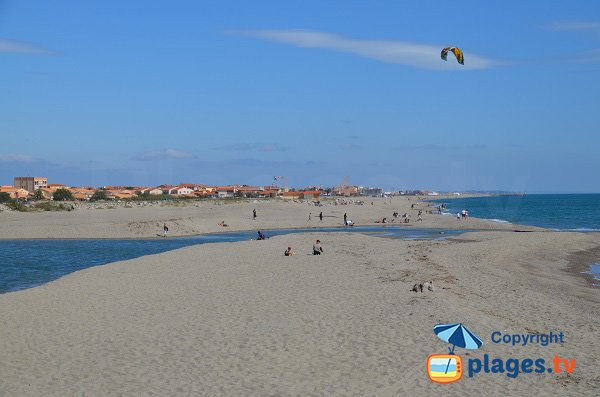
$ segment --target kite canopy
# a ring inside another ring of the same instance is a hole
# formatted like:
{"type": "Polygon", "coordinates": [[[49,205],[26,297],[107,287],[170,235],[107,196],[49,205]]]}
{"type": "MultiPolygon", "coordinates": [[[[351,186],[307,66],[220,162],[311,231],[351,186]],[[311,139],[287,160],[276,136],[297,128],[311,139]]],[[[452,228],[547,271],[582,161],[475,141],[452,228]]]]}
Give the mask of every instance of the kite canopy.
{"type": "Polygon", "coordinates": [[[445,61],[447,61],[447,56],[450,51],[454,54],[459,64],[464,65],[464,57],[463,53],[459,48],[455,47],[447,47],[441,50],[441,58],[445,61]]]}

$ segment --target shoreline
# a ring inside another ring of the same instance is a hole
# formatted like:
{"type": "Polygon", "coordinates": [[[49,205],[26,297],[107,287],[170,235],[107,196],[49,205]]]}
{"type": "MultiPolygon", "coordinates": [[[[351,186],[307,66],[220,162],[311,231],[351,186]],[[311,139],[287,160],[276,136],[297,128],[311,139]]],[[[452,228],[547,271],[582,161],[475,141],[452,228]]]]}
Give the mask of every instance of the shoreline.
{"type": "MultiPolygon", "coordinates": [[[[202,244],[77,271],[42,286],[0,295],[0,309],[6,316],[0,326],[0,350],[5,353],[0,365],[0,390],[11,395],[119,394],[198,395],[306,395],[317,389],[347,395],[396,395],[439,392],[441,387],[430,382],[423,369],[428,354],[446,352],[446,346],[430,330],[434,324],[448,322],[464,322],[485,341],[482,350],[471,352],[471,357],[493,356],[501,358],[515,356],[552,358],[553,354],[577,358],[577,368],[572,375],[529,376],[524,374],[509,384],[513,394],[521,395],[535,387],[537,394],[550,394],[558,387],[565,396],[589,395],[599,384],[593,369],[600,350],[594,330],[600,325],[600,294],[574,271],[562,271],[571,264],[580,264],[600,249],[598,236],[584,233],[512,233],[486,231],[472,232],[443,241],[406,241],[343,233],[322,234],[309,232],[274,237],[262,242],[245,241],[228,244],[202,244]],[[557,350],[534,345],[517,350],[488,341],[492,331],[510,329],[513,333],[564,331],[566,343],[557,350]],[[414,283],[433,279],[436,291],[417,293],[409,291],[414,283]],[[320,257],[308,253],[315,238],[321,238],[326,252],[320,257]],[[285,258],[280,248],[293,245],[297,255],[285,258]]],[[[464,380],[444,392],[449,396],[492,394],[508,384],[505,374],[489,375],[464,380]]]]}
{"type": "Polygon", "coordinates": [[[589,287],[594,288],[600,288],[600,276],[594,275],[591,271],[591,267],[596,264],[600,264],[600,241],[598,247],[577,252],[570,254],[568,258],[569,262],[569,266],[562,270],[576,274],[585,279],[589,287]]]}
{"type": "MultiPolygon", "coordinates": [[[[390,227],[410,228],[418,230],[465,230],[462,228],[456,228],[439,226],[425,227],[421,227],[414,224],[386,223],[387,224],[373,223],[371,224],[363,224],[350,227],[338,226],[321,226],[307,227],[303,226],[291,227],[244,229],[238,229],[220,232],[216,231],[194,234],[175,234],[167,236],[143,237],[136,236],[130,237],[45,237],[41,238],[33,237],[1,237],[0,241],[24,241],[71,240],[162,240],[166,238],[173,239],[199,237],[204,236],[223,235],[237,233],[257,232],[258,230],[265,231],[297,230],[308,229],[306,233],[312,233],[312,229],[316,232],[323,229],[338,229],[341,231],[352,228],[371,227],[392,228],[390,227]]],[[[585,234],[590,233],[600,233],[596,231],[592,231],[556,230],[539,228],[541,230],[525,230],[501,228],[496,229],[490,228],[484,229],[468,229],[464,232],[496,232],[519,233],[529,233],[533,232],[542,233],[561,233],[566,232],[581,233],[585,234]]],[[[516,226],[522,226],[525,228],[531,228],[527,225],[510,224],[516,226]]],[[[485,220],[478,218],[472,218],[470,219],[485,220]]]]}
{"type": "Polygon", "coordinates": [[[1,224],[0,239],[18,239],[22,238],[45,239],[119,238],[146,239],[158,238],[162,231],[163,223],[169,226],[169,236],[190,236],[248,230],[314,228],[328,227],[343,228],[342,221],[344,213],[358,226],[394,226],[410,228],[510,230],[544,230],[540,228],[523,225],[499,223],[474,217],[459,221],[447,216],[427,213],[430,203],[402,198],[373,198],[369,203],[337,205],[331,202],[322,202],[322,206],[315,206],[310,202],[288,202],[277,200],[223,204],[215,203],[196,203],[186,206],[144,206],[129,208],[115,208],[110,211],[80,208],[69,212],[11,213],[0,213],[1,224]],[[411,223],[404,223],[402,217],[392,218],[393,211],[411,217],[411,223]],[[419,209],[423,211],[423,222],[417,221],[419,209]],[[224,220],[229,226],[225,230],[217,224],[224,220]],[[252,219],[253,208],[258,211],[257,220],[252,219]],[[324,213],[323,222],[317,217],[320,212],[324,213]],[[384,224],[380,222],[384,217],[389,221],[384,224]]]}

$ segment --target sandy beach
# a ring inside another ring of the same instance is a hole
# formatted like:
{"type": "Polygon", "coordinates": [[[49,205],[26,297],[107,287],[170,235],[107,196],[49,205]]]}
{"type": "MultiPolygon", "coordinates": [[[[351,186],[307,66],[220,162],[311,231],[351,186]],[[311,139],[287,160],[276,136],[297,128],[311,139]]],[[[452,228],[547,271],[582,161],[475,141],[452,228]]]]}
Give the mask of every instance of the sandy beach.
{"type": "Polygon", "coordinates": [[[178,236],[241,230],[252,230],[276,228],[342,227],[344,213],[357,225],[375,225],[385,217],[389,223],[393,220],[392,213],[397,212],[401,215],[405,213],[410,217],[410,224],[401,223],[401,216],[392,223],[408,227],[466,229],[515,230],[544,230],[539,228],[515,225],[471,218],[467,221],[457,221],[456,217],[425,213],[431,204],[413,198],[396,197],[391,198],[365,198],[362,205],[351,203],[344,205],[336,205],[334,200],[323,199],[320,207],[307,202],[289,202],[281,200],[247,200],[239,201],[215,200],[172,203],[157,202],[138,205],[134,203],[125,208],[124,204],[99,204],[104,209],[88,209],[91,205],[79,204],[76,210],[68,212],[41,212],[29,213],[0,211],[0,239],[25,238],[152,238],[162,233],[164,223],[169,227],[169,235],[178,236]],[[422,221],[417,221],[419,209],[423,211],[422,221]],[[229,227],[217,226],[223,220],[229,227]],[[253,220],[252,213],[256,208],[257,218],[253,220]],[[317,217],[323,211],[323,222],[317,217]]]}
{"type": "MultiPolygon", "coordinates": [[[[83,270],[37,288],[0,295],[0,353],[0,396],[131,395],[283,396],[390,396],[439,393],[450,396],[473,395],[542,395],[595,396],[600,385],[597,364],[599,355],[600,293],[582,273],[600,251],[600,233],[535,232],[516,233],[511,230],[524,228],[473,219],[463,222],[447,216],[424,214],[424,221],[416,223],[413,211],[411,226],[504,229],[469,233],[443,241],[404,241],[358,234],[312,233],[273,237],[267,240],[200,245],[83,270]],[[449,345],[436,337],[431,329],[437,323],[463,323],[483,339],[483,346],[477,351],[456,348],[465,363],[469,358],[543,358],[550,363],[555,355],[578,360],[573,374],[520,374],[515,379],[499,373],[479,373],[450,385],[437,385],[427,378],[425,365],[428,354],[446,353],[449,345]],[[509,334],[564,332],[564,344],[515,346],[490,342],[493,331],[509,334]],[[411,292],[413,284],[433,280],[435,291],[411,292]],[[312,243],[321,238],[325,252],[322,256],[311,256],[312,243]],[[282,251],[290,245],[297,254],[285,258],[282,251]]],[[[171,222],[174,235],[224,231],[215,224],[222,219],[231,224],[231,230],[307,226],[307,213],[312,212],[311,226],[321,226],[316,215],[324,210],[323,226],[339,225],[344,212],[359,224],[368,224],[395,211],[408,212],[413,201],[399,200],[390,204],[376,199],[373,205],[314,207],[297,203],[246,203],[233,205],[90,210],[37,214],[1,213],[1,238],[153,237],[163,222],[171,222]],[[257,208],[258,220],[251,220],[251,209],[257,208]]]]}

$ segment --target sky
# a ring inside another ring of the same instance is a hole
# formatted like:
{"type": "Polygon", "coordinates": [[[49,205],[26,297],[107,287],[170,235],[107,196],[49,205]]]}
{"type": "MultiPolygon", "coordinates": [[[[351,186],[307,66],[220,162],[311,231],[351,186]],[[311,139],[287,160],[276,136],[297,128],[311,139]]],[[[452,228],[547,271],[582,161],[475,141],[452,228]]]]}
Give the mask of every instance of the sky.
{"type": "Polygon", "coordinates": [[[289,186],[356,184],[383,187],[387,190],[424,189],[443,191],[496,190],[527,192],[600,192],[600,137],[597,116],[600,109],[600,2],[551,0],[543,2],[505,1],[259,1],[58,1],[0,0],[0,184],[12,184],[13,176],[46,176],[50,182],[74,186],[155,185],[164,183],[271,184],[274,176],[285,176],[289,186]],[[439,57],[442,47],[461,47],[466,60],[461,66],[451,53],[446,62],[439,57]]]}

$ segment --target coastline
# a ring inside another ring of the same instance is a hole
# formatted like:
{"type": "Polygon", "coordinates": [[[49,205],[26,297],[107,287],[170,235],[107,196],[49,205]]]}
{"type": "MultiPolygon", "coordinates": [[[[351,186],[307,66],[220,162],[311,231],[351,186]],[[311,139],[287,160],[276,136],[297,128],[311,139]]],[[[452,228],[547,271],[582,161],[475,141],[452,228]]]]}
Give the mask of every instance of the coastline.
{"type": "Polygon", "coordinates": [[[473,217],[465,221],[457,221],[452,217],[435,214],[423,214],[423,222],[417,221],[418,210],[428,210],[430,203],[411,198],[396,197],[394,198],[368,198],[365,204],[334,205],[331,201],[322,201],[323,205],[318,207],[308,202],[289,202],[277,200],[221,204],[213,202],[190,203],[184,206],[159,206],[124,208],[115,208],[111,210],[79,209],[68,212],[48,212],[30,213],[0,212],[0,239],[21,239],[26,238],[43,239],[96,238],[153,238],[162,232],[162,224],[169,225],[169,236],[189,236],[222,232],[267,229],[282,229],[321,227],[338,227],[342,225],[344,212],[358,226],[383,226],[375,221],[385,217],[391,222],[393,212],[406,213],[412,218],[409,224],[399,222],[384,224],[421,228],[497,230],[545,230],[532,226],[498,223],[473,217]],[[252,220],[251,214],[255,207],[259,213],[257,220],[252,220]],[[216,225],[223,220],[230,226],[225,229],[216,225]],[[317,217],[320,211],[324,212],[323,223],[317,217]],[[312,218],[308,221],[309,212],[312,218]]]}
{"type": "MultiPolygon", "coordinates": [[[[600,276],[595,276],[590,270],[592,265],[596,264],[600,264],[600,245],[598,247],[580,251],[570,254],[568,258],[569,262],[569,266],[563,270],[578,275],[583,278],[584,278],[590,288],[598,288],[597,285],[600,284],[600,276]]],[[[600,243],[600,233],[596,233],[598,238],[600,243]]]]}
{"type": "Polygon", "coordinates": [[[578,359],[574,375],[529,376],[524,374],[514,381],[501,374],[465,379],[443,393],[449,396],[472,394],[500,395],[508,388],[515,394],[523,394],[535,387],[538,393],[550,395],[559,387],[563,396],[590,395],[600,382],[593,369],[600,350],[595,331],[600,325],[600,294],[573,271],[560,271],[585,258],[576,255],[600,250],[597,234],[536,232],[522,234],[491,231],[465,233],[446,241],[405,241],[342,233],[306,233],[273,237],[268,240],[199,245],[82,270],[36,288],[0,295],[0,311],[5,315],[0,327],[0,349],[5,354],[0,366],[0,390],[12,395],[118,394],[145,393],[184,395],[310,394],[315,391],[348,395],[395,395],[418,392],[435,393],[442,389],[428,380],[423,367],[428,354],[445,352],[447,346],[433,335],[430,327],[439,322],[463,322],[485,340],[481,352],[469,353],[479,357],[483,355],[551,358],[554,353],[578,359]],[[556,349],[533,346],[517,349],[490,343],[489,336],[495,330],[518,332],[565,331],[566,343],[556,349]],[[413,283],[434,280],[435,292],[411,293],[413,283]],[[309,248],[317,237],[323,241],[325,252],[322,256],[309,255],[309,248]],[[291,244],[297,255],[285,259],[281,250],[291,244]]]}

